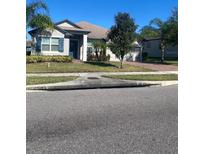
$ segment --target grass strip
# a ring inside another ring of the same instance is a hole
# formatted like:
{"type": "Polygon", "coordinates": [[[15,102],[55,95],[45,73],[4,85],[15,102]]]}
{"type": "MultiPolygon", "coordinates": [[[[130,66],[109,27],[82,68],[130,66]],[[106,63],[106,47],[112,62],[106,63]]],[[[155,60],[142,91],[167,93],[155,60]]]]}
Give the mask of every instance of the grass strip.
{"type": "Polygon", "coordinates": [[[111,78],[115,79],[130,80],[148,81],[169,81],[178,80],[178,75],[176,74],[147,74],[145,75],[104,75],[103,77],[111,78]]]}
{"type": "Polygon", "coordinates": [[[64,82],[74,80],[78,77],[74,76],[62,76],[46,77],[42,77],[30,76],[32,77],[27,77],[26,80],[26,85],[30,85],[41,84],[53,83],[64,82]]]}

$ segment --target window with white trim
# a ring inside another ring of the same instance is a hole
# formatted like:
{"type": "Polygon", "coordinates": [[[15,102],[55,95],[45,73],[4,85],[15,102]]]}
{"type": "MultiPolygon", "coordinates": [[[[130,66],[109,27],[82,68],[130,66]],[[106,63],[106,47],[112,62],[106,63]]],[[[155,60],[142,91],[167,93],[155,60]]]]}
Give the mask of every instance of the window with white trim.
{"type": "Polygon", "coordinates": [[[48,37],[42,37],[41,44],[42,47],[41,48],[42,51],[50,51],[50,38],[48,37]]]}
{"type": "Polygon", "coordinates": [[[60,50],[59,43],[60,45],[59,40],[61,39],[57,38],[46,37],[42,37],[41,42],[41,50],[44,51],[59,51],[60,50]]]}
{"type": "Polygon", "coordinates": [[[59,38],[51,38],[51,51],[59,51],[59,38]]]}

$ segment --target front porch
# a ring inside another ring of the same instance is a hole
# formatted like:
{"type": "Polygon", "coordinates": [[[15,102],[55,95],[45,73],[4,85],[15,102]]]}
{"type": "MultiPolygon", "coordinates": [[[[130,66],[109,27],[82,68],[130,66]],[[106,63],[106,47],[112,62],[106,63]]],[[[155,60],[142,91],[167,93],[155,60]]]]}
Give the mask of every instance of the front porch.
{"type": "Polygon", "coordinates": [[[74,58],[75,59],[85,61],[87,61],[87,35],[72,34],[74,35],[70,36],[68,42],[67,40],[68,46],[68,55],[74,58]]]}

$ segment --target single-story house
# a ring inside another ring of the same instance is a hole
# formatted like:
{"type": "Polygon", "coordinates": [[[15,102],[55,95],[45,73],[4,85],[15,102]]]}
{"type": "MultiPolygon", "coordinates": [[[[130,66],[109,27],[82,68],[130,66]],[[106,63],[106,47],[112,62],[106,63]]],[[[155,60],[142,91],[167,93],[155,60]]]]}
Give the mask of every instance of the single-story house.
{"type": "MultiPolygon", "coordinates": [[[[38,54],[43,55],[67,55],[71,56],[75,59],[78,59],[83,61],[87,61],[87,58],[88,52],[91,52],[93,47],[92,45],[92,41],[95,40],[101,40],[106,42],[107,43],[108,42],[107,37],[109,30],[100,26],[95,25],[88,22],[82,21],[83,22],[74,23],[68,20],[65,20],[55,23],[54,28],[54,30],[46,30],[40,33],[39,33],[37,29],[35,29],[28,32],[32,36],[32,40],[34,40],[35,48],[32,52],[32,55],[38,54]]],[[[139,56],[140,50],[139,44],[135,41],[135,46],[133,50],[128,54],[125,57],[126,60],[135,61],[137,60],[139,56]]],[[[110,61],[119,61],[119,59],[111,52],[109,48],[107,48],[106,53],[106,55],[110,55],[110,61]]]]}
{"type": "MultiPolygon", "coordinates": [[[[142,43],[143,47],[143,52],[147,53],[148,57],[158,58],[161,57],[161,53],[160,44],[161,43],[160,38],[153,38],[151,39],[144,39],[142,43]]],[[[165,58],[177,58],[178,56],[178,46],[169,46],[165,48],[165,58]]]]}

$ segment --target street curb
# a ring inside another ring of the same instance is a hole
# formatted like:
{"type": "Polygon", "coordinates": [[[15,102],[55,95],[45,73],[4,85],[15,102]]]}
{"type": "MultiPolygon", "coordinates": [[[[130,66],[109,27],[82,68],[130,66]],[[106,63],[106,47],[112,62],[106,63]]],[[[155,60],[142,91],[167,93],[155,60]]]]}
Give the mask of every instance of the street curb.
{"type": "Polygon", "coordinates": [[[129,83],[107,84],[93,84],[85,85],[87,84],[77,85],[60,85],[48,86],[50,85],[46,86],[32,86],[34,87],[30,86],[25,89],[27,90],[45,90],[49,91],[62,90],[75,90],[80,89],[78,90],[83,89],[95,89],[112,88],[121,88],[138,87],[155,86],[159,85],[158,84],[144,83],[139,82],[141,83],[129,83]]]}
{"type": "Polygon", "coordinates": [[[140,87],[157,87],[162,86],[177,85],[178,83],[178,81],[125,81],[127,82],[115,83],[97,83],[87,84],[83,83],[79,84],[59,85],[52,85],[48,84],[44,85],[30,85],[26,87],[26,90],[45,90],[49,91],[62,90],[67,90],[88,89],[92,89],[115,88],[123,88],[140,87]]]}

